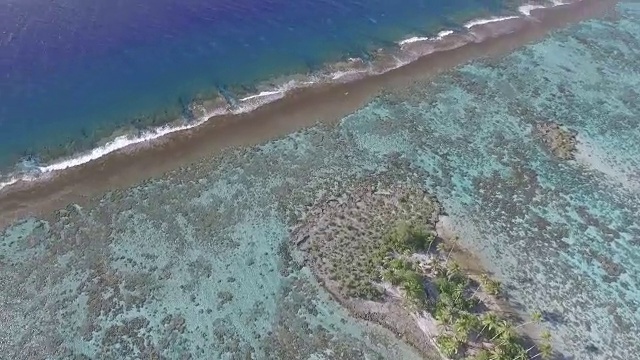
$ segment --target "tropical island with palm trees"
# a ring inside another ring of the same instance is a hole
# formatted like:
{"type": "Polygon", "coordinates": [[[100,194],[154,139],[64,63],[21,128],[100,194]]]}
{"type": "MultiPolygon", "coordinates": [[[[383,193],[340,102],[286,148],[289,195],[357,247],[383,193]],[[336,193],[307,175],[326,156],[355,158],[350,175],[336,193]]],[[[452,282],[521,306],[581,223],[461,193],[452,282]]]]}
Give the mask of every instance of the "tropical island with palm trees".
{"type": "Polygon", "coordinates": [[[458,239],[447,226],[442,207],[435,198],[416,187],[403,184],[394,183],[385,185],[360,185],[339,196],[324,196],[311,205],[292,233],[292,237],[305,260],[320,282],[336,299],[358,317],[381,324],[418,349],[428,358],[438,358],[480,360],[513,360],[550,359],[553,355],[551,334],[537,325],[543,320],[540,312],[533,312],[526,321],[510,307],[500,282],[492,278],[478,265],[479,261],[459,245],[458,239]]]}

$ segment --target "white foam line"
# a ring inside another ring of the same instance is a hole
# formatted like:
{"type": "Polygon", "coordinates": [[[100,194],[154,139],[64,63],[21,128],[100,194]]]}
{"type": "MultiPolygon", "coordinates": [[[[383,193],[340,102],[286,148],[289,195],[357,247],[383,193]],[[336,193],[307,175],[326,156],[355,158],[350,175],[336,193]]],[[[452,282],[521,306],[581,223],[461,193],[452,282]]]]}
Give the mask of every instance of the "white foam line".
{"type": "MultiPolygon", "coordinates": [[[[210,117],[230,113],[226,110],[218,110],[204,116],[197,121],[186,125],[172,127],[168,125],[146,131],[140,136],[134,137],[127,135],[119,136],[100,147],[66,160],[38,168],[41,173],[48,173],[71,168],[84,164],[129,146],[153,140],[172,133],[193,128],[206,122],[210,117]]],[[[278,95],[278,99],[284,96],[297,82],[293,81],[274,91],[265,91],[240,99],[241,103],[253,99],[278,95]]],[[[506,16],[468,21],[464,26],[469,29],[475,26],[508,20],[522,18],[519,16],[506,16]]],[[[451,30],[446,30],[438,33],[435,38],[423,37],[412,37],[398,42],[399,45],[406,45],[414,42],[439,40],[455,33],[451,30]]],[[[31,181],[36,180],[37,176],[25,175],[20,177],[12,177],[8,180],[0,183],[0,190],[21,181],[31,181]]],[[[544,8],[544,6],[528,4],[520,7],[519,11],[526,16],[530,16],[530,12],[535,9],[544,8]]],[[[371,71],[368,69],[334,73],[332,79],[336,80],[350,74],[371,71]]],[[[257,104],[236,109],[231,113],[236,113],[250,111],[270,101],[270,100],[257,104]]],[[[549,0],[553,3],[550,7],[568,4],[562,0],[549,0]]],[[[397,58],[397,65],[382,72],[388,71],[408,63],[397,58]]],[[[314,80],[301,83],[305,85],[314,85],[314,80]]],[[[358,58],[350,58],[349,62],[363,61],[358,58]]]]}
{"type": "MultiPolygon", "coordinates": [[[[120,136],[100,147],[95,148],[89,152],[66,160],[46,166],[39,167],[40,172],[45,173],[67,169],[87,163],[129,146],[156,139],[172,133],[193,128],[200,125],[205,122],[212,116],[221,115],[228,112],[224,111],[217,112],[208,114],[197,121],[186,125],[178,126],[170,126],[168,125],[144,132],[141,136],[133,137],[126,135],[120,136]]],[[[271,91],[264,91],[257,94],[240,99],[241,102],[276,95],[280,95],[278,98],[282,97],[292,87],[298,83],[292,82],[285,85],[282,89],[271,91]]],[[[233,113],[247,112],[263,104],[255,106],[251,106],[247,109],[243,108],[233,111],[233,113]]],[[[7,184],[2,183],[0,187],[8,186],[18,181],[13,179],[7,184]]],[[[313,82],[304,82],[303,85],[308,85],[313,84],[313,82]]]]}
{"type": "Polygon", "coordinates": [[[446,30],[438,33],[436,37],[413,37],[397,42],[401,46],[412,43],[424,41],[429,41],[440,40],[447,36],[448,36],[454,33],[454,31],[450,30],[446,30]]]}
{"type": "Polygon", "coordinates": [[[357,70],[343,71],[338,71],[334,72],[331,78],[331,80],[337,80],[346,76],[350,75],[354,75],[364,73],[366,73],[370,71],[369,69],[361,69],[357,70]]]}
{"type": "Polygon", "coordinates": [[[291,80],[279,86],[275,90],[269,91],[263,91],[258,94],[249,96],[239,99],[240,102],[244,102],[249,100],[266,97],[271,97],[275,95],[279,95],[277,97],[266,102],[262,103],[263,104],[267,103],[274,100],[281,98],[289,91],[293,89],[309,86],[315,84],[314,80],[300,82],[296,80],[291,80]]]}
{"type": "Polygon", "coordinates": [[[454,31],[452,30],[446,30],[439,32],[437,35],[437,39],[441,39],[450,35],[454,34],[454,31]]]}
{"type": "Polygon", "coordinates": [[[400,46],[416,42],[431,40],[431,38],[429,37],[413,37],[406,39],[399,42],[398,43],[400,46]]]}
{"type": "Polygon", "coordinates": [[[240,99],[240,101],[245,101],[256,98],[268,96],[278,94],[282,92],[282,90],[277,90],[275,91],[265,91],[258,93],[260,94],[253,95],[240,99]]]}
{"type": "MultiPolygon", "coordinates": [[[[219,110],[209,113],[194,122],[185,125],[177,126],[164,125],[158,128],[145,131],[139,136],[124,135],[119,136],[102,146],[95,148],[88,152],[77,155],[66,160],[61,161],[45,166],[38,167],[39,173],[44,174],[67,169],[81,165],[100,158],[129,146],[157,139],[169,134],[176,132],[190,129],[198,126],[207,121],[210,117],[227,113],[227,110],[219,110]]],[[[241,102],[276,95],[280,95],[276,98],[282,98],[286,92],[297,84],[295,81],[284,85],[281,89],[272,91],[264,91],[257,94],[240,99],[241,102]]],[[[0,183],[0,190],[21,181],[31,181],[37,179],[31,176],[13,177],[8,180],[0,183]]],[[[244,107],[231,111],[234,113],[240,113],[250,111],[264,104],[260,103],[252,106],[244,107]]],[[[311,85],[315,82],[309,81],[301,83],[304,85],[311,85]]]]}
{"type": "Polygon", "coordinates": [[[518,8],[519,12],[528,17],[532,16],[531,15],[531,11],[536,10],[534,9],[553,8],[559,6],[566,5],[570,4],[570,2],[566,2],[562,0],[551,0],[549,1],[553,4],[551,5],[545,5],[529,4],[523,5],[518,8]]]}
{"type": "Polygon", "coordinates": [[[5,187],[8,186],[12,185],[19,181],[21,179],[17,178],[14,177],[10,179],[9,180],[4,182],[0,182],[0,190],[5,187]]]}
{"type": "Polygon", "coordinates": [[[469,29],[475,26],[487,24],[491,23],[504,21],[514,19],[518,19],[521,17],[519,16],[506,16],[504,17],[494,17],[485,19],[481,19],[473,20],[468,22],[463,26],[468,29],[469,29]]]}
{"type": "MultiPolygon", "coordinates": [[[[211,116],[221,115],[228,112],[219,110],[219,111],[205,115],[197,121],[192,123],[180,126],[170,126],[168,125],[144,132],[141,136],[133,137],[125,135],[116,138],[102,146],[95,148],[89,152],[63,161],[38,168],[43,173],[45,173],[62,170],[81,165],[97,159],[131,145],[137,144],[153,140],[172,133],[193,128],[200,125],[208,120],[211,116]]],[[[270,96],[279,95],[277,98],[283,97],[287,91],[299,84],[293,81],[283,85],[280,89],[272,91],[265,91],[240,99],[241,102],[270,96]]],[[[245,107],[231,111],[234,113],[242,113],[252,110],[264,104],[260,103],[253,106],[245,107]]],[[[313,82],[308,81],[301,84],[312,86],[313,82]]],[[[16,182],[13,181],[10,185],[16,182]]]]}
{"type": "Polygon", "coordinates": [[[144,132],[141,136],[133,137],[126,135],[119,136],[102,146],[93,149],[89,152],[60,162],[38,168],[41,173],[45,173],[62,170],[78,166],[97,159],[111,153],[132,145],[153,140],[172,133],[193,128],[207,121],[209,117],[225,113],[225,111],[220,111],[205,115],[197,121],[186,125],[178,126],[170,126],[168,125],[144,132]]]}
{"type": "Polygon", "coordinates": [[[1,190],[6,187],[10,186],[20,181],[32,181],[36,179],[34,176],[23,175],[22,177],[17,177],[13,176],[8,180],[4,182],[0,182],[0,190],[1,190]]]}
{"type": "Polygon", "coordinates": [[[531,15],[531,11],[538,9],[547,8],[547,6],[542,5],[526,4],[528,5],[523,5],[518,8],[518,11],[524,15],[528,17],[532,16],[531,15]]]}

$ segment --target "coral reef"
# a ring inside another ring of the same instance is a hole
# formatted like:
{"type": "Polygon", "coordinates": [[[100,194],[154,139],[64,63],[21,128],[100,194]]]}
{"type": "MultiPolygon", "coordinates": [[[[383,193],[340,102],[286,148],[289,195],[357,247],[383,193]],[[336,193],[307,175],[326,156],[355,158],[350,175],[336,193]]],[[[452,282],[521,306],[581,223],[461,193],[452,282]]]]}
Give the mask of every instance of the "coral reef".
{"type": "Polygon", "coordinates": [[[537,125],[536,129],[544,143],[555,156],[563,160],[570,160],[575,158],[576,146],[576,135],[575,133],[560,125],[555,123],[543,123],[537,125]]]}
{"type": "MultiPolygon", "coordinates": [[[[640,166],[637,89],[640,19],[636,4],[620,3],[618,18],[580,24],[490,63],[478,61],[402,91],[390,91],[334,126],[315,127],[248,149],[232,149],[128,189],[120,189],[80,206],[71,206],[43,219],[25,219],[0,232],[0,355],[13,359],[126,358],[137,359],[156,352],[160,358],[179,359],[182,355],[198,359],[251,356],[260,359],[347,359],[360,358],[417,359],[419,355],[378,325],[354,319],[324,291],[290,242],[290,229],[318,200],[353,195],[358,184],[375,184],[378,191],[398,183],[434,195],[446,210],[451,236],[459,234],[459,245],[478,258],[462,261],[454,249],[452,256],[464,271],[480,261],[487,268],[522,317],[539,309],[543,320],[553,328],[553,347],[566,358],[628,360],[630,354],[640,354],[638,300],[640,271],[640,196],[637,170],[640,166]],[[579,134],[579,155],[590,149],[591,158],[559,162],[531,133],[541,119],[558,119],[579,134]],[[119,358],[118,347],[132,347],[131,355],[119,358]],[[104,292],[90,285],[95,281],[105,285],[104,292]],[[129,337],[122,336],[128,329],[141,329],[129,337]],[[376,181],[387,176],[390,180],[378,186],[376,181]]],[[[385,318],[411,319],[405,331],[428,338],[403,304],[402,289],[389,285],[384,292],[397,297],[397,312],[383,312],[385,318]]],[[[385,310],[393,307],[366,299],[367,304],[385,310]]],[[[440,238],[448,232],[436,227],[440,238]]]]}

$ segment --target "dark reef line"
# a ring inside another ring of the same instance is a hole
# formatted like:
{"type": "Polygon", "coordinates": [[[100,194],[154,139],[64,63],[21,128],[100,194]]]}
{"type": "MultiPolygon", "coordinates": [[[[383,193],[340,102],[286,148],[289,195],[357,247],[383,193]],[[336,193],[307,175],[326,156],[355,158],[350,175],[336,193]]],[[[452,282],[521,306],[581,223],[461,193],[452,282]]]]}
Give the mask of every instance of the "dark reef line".
{"type": "Polygon", "coordinates": [[[457,48],[432,53],[406,65],[382,74],[367,77],[346,83],[315,86],[293,90],[281,99],[260,107],[250,112],[218,116],[196,128],[173,133],[150,143],[143,143],[115,152],[91,162],[60,172],[33,182],[22,182],[0,192],[0,229],[24,216],[41,216],[72,202],[81,204],[109,189],[120,189],[160,176],[169,171],[217,154],[228,148],[254,145],[318,123],[332,124],[365,104],[386,89],[402,88],[418,79],[425,79],[476,58],[502,56],[527,43],[541,39],[551,31],[577,21],[608,15],[618,1],[614,0],[584,0],[580,2],[547,9],[534,10],[532,14],[537,20],[518,20],[507,34],[493,37],[494,28],[489,26],[483,42],[472,42],[457,48]]]}

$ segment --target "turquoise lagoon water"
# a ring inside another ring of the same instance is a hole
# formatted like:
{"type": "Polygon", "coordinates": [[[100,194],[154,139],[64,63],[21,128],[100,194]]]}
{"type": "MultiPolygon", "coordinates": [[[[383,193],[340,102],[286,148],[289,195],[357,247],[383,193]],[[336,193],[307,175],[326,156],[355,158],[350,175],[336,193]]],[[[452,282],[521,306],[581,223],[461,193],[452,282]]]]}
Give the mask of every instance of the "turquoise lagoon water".
{"type": "Polygon", "coordinates": [[[233,150],[127,190],[110,193],[85,208],[70,205],[49,222],[29,218],[9,228],[0,239],[0,322],[0,354],[9,358],[100,358],[135,358],[155,354],[168,358],[218,358],[291,359],[408,359],[417,356],[381,329],[354,320],[327,297],[287,244],[288,229],[310,204],[324,192],[339,193],[351,183],[384,179],[418,182],[438,197],[463,240],[505,284],[510,299],[523,314],[540,308],[553,335],[559,359],[640,359],[640,214],[640,136],[637,86],[640,82],[640,3],[620,3],[620,18],[581,23],[498,60],[475,62],[446,73],[429,83],[417,83],[405,90],[385,94],[332,127],[315,127],[249,149],[233,150]],[[536,123],[556,121],[580,133],[580,153],[575,161],[560,161],[551,156],[534,132],[536,123]]]}

